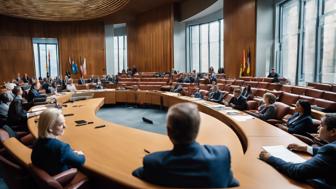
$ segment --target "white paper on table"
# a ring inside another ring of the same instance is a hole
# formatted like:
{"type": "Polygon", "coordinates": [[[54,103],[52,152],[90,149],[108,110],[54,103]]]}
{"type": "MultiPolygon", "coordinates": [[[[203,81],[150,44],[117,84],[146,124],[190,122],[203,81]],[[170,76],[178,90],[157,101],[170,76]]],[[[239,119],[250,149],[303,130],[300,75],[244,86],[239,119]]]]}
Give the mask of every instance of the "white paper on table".
{"type": "Polygon", "coordinates": [[[273,156],[281,159],[287,162],[296,163],[302,163],[307,161],[298,155],[289,150],[284,146],[283,145],[279,145],[277,146],[263,146],[262,148],[273,156]]]}
{"type": "Polygon", "coordinates": [[[47,107],[43,105],[44,106],[35,106],[31,108],[31,112],[37,112],[42,111],[47,109],[47,107]]]}
{"type": "Polygon", "coordinates": [[[242,122],[252,119],[254,119],[254,117],[249,115],[233,115],[231,118],[237,121],[241,121],[242,122]]]}

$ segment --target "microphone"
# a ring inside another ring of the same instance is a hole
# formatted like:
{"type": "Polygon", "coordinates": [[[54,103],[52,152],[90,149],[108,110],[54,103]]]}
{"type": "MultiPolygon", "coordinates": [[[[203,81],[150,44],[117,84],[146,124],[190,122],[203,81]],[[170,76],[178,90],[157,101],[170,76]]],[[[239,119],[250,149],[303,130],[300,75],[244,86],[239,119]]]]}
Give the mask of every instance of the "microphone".
{"type": "Polygon", "coordinates": [[[153,121],[147,118],[143,117],[142,118],[143,122],[151,124],[153,124],[153,121]]]}

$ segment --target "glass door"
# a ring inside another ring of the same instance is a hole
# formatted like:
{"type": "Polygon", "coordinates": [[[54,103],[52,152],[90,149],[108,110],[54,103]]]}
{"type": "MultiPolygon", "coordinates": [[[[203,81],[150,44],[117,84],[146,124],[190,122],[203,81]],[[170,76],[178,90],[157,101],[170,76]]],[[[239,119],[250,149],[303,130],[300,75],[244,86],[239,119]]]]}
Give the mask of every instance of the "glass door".
{"type": "Polygon", "coordinates": [[[58,46],[57,39],[34,38],[33,41],[34,56],[35,62],[35,69],[36,77],[39,78],[44,78],[49,76],[51,77],[55,77],[59,75],[59,69],[58,46]]]}

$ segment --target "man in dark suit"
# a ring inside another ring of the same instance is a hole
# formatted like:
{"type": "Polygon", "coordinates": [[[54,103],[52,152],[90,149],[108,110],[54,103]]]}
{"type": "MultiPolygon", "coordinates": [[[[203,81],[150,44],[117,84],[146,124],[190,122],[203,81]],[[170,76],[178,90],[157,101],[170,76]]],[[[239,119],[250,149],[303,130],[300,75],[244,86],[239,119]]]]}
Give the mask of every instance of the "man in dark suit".
{"type": "Polygon", "coordinates": [[[241,89],[239,88],[235,88],[233,92],[234,97],[232,98],[231,99],[228,103],[228,105],[236,109],[243,111],[243,110],[247,110],[248,108],[248,107],[247,103],[246,98],[241,95],[241,89]]]}
{"type": "Polygon", "coordinates": [[[22,95],[23,93],[21,87],[17,86],[13,88],[13,94],[16,96],[10,104],[8,112],[8,117],[7,121],[8,125],[12,127],[13,130],[27,131],[27,112],[23,107],[23,100],[22,95]]]}
{"type": "Polygon", "coordinates": [[[41,86],[39,82],[37,80],[33,85],[29,91],[28,96],[28,102],[34,102],[32,101],[36,98],[42,97],[42,96],[39,91],[39,90],[41,86]]]}
{"type": "Polygon", "coordinates": [[[218,88],[217,84],[214,84],[212,89],[211,90],[211,91],[208,96],[208,100],[214,102],[221,103],[223,100],[223,96],[222,92],[219,91],[218,88]]]}
{"type": "Polygon", "coordinates": [[[272,68],[271,71],[267,77],[269,78],[273,78],[272,82],[279,82],[279,74],[275,72],[275,68],[272,68]]]}
{"type": "Polygon", "coordinates": [[[336,171],[336,129],[336,114],[327,114],[322,120],[321,125],[319,129],[319,137],[323,140],[330,143],[321,147],[316,147],[302,146],[295,144],[291,144],[287,147],[291,150],[295,151],[306,152],[314,156],[312,158],[302,163],[296,163],[296,164],[287,162],[279,158],[272,156],[266,151],[262,151],[260,154],[260,159],[265,161],[271,165],[284,174],[289,176],[291,178],[301,181],[306,181],[316,186],[316,188],[336,188],[336,171]]]}
{"type": "Polygon", "coordinates": [[[173,106],[169,109],[167,116],[167,125],[168,137],[174,145],[173,150],[152,153],[144,157],[143,166],[137,169],[133,172],[133,175],[144,180],[156,184],[171,187],[188,187],[207,188],[212,187],[221,188],[237,186],[240,184],[238,182],[233,176],[230,166],[230,152],[226,146],[218,146],[200,145],[195,140],[199,131],[200,119],[200,115],[196,105],[189,103],[181,103],[173,106]]]}

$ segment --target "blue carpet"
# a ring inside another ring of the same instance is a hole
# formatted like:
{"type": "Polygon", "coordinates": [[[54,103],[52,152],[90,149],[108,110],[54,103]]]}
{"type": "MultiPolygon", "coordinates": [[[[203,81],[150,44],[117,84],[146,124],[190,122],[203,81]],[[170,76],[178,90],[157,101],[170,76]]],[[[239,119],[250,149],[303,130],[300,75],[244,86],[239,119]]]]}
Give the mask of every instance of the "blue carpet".
{"type": "Polygon", "coordinates": [[[104,107],[99,110],[96,115],[102,119],[114,123],[133,128],[166,135],[167,134],[166,127],[166,118],[167,110],[161,110],[155,107],[140,107],[121,105],[113,106],[104,107]],[[141,119],[144,117],[153,121],[153,124],[146,123],[141,119]]]}

